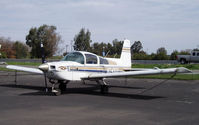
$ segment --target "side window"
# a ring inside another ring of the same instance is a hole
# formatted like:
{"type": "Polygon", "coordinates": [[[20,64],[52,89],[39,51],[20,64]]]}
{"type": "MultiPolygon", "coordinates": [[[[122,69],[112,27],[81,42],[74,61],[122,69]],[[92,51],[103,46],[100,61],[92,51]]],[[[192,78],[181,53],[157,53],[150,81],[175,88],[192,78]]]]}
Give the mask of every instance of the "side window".
{"type": "Polygon", "coordinates": [[[99,57],[100,61],[100,64],[109,64],[107,60],[103,58],[99,57]]]}
{"type": "Polygon", "coordinates": [[[97,64],[97,56],[90,54],[85,54],[86,58],[86,64],[97,64]]]}
{"type": "Polygon", "coordinates": [[[192,55],[195,56],[195,52],[193,52],[192,55]]]}
{"type": "Polygon", "coordinates": [[[199,56],[199,52],[198,51],[197,56],[199,56]]]}

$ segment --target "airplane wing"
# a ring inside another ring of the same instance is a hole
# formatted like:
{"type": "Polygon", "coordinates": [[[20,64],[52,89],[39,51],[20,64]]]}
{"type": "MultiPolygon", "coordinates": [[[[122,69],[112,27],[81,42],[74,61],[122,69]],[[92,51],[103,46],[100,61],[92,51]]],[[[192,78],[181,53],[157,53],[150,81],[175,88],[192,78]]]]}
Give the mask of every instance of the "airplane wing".
{"type": "Polygon", "coordinates": [[[21,66],[9,65],[7,65],[6,68],[15,70],[28,72],[40,74],[42,74],[44,73],[40,70],[36,68],[25,67],[21,66]]]}
{"type": "Polygon", "coordinates": [[[132,76],[147,75],[163,74],[176,73],[190,73],[191,71],[186,68],[182,67],[178,67],[180,68],[173,68],[161,69],[157,68],[153,69],[149,69],[143,70],[145,69],[133,71],[121,72],[106,73],[96,74],[92,74],[85,78],[82,79],[94,79],[109,78],[117,77],[132,76]]]}

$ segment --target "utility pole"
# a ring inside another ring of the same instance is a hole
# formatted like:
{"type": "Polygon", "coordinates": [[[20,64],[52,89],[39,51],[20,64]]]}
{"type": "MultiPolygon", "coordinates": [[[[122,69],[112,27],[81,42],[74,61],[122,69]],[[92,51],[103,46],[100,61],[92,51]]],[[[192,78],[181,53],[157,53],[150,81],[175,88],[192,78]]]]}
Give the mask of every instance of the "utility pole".
{"type": "Polygon", "coordinates": [[[73,45],[73,41],[71,39],[71,53],[73,49],[72,50],[73,45]]]}
{"type": "Polygon", "coordinates": [[[103,45],[103,50],[102,55],[104,58],[105,54],[104,49],[105,47],[103,45]]]}
{"type": "Polygon", "coordinates": [[[41,46],[42,56],[42,64],[45,63],[45,59],[44,50],[44,46],[42,41],[40,45],[41,46]]]}
{"type": "Polygon", "coordinates": [[[67,55],[67,50],[69,49],[67,49],[69,45],[67,43],[66,48],[66,53],[67,55]]]}
{"type": "MultiPolygon", "coordinates": [[[[0,45],[0,50],[1,48],[1,43],[0,45]]],[[[1,58],[1,54],[0,52],[0,56],[1,58]]]]}

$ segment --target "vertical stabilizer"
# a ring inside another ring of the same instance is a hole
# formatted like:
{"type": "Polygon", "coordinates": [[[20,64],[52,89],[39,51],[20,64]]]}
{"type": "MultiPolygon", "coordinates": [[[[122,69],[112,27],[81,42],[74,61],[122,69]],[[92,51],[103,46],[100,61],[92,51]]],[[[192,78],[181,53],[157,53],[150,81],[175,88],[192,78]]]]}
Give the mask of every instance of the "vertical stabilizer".
{"type": "Polygon", "coordinates": [[[124,41],[122,50],[120,59],[118,63],[120,64],[118,65],[129,67],[131,67],[131,57],[130,44],[130,40],[125,39],[124,41]]]}

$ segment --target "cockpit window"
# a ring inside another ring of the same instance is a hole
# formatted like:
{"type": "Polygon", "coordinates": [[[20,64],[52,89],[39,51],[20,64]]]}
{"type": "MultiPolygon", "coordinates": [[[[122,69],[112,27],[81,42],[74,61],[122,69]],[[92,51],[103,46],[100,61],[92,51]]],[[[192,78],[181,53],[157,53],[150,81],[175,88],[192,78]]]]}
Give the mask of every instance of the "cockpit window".
{"type": "Polygon", "coordinates": [[[85,54],[86,58],[86,64],[97,64],[97,56],[90,54],[85,54]]]}
{"type": "Polygon", "coordinates": [[[103,58],[99,57],[100,61],[100,64],[109,64],[107,60],[103,58]]]}
{"type": "Polygon", "coordinates": [[[77,52],[72,52],[74,53],[70,53],[64,57],[61,61],[72,61],[77,62],[83,64],[84,64],[84,57],[81,53],[77,52]]]}

